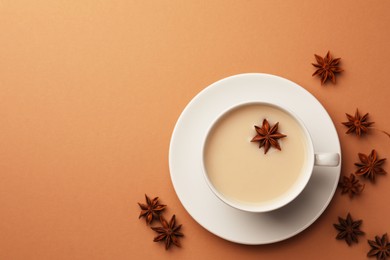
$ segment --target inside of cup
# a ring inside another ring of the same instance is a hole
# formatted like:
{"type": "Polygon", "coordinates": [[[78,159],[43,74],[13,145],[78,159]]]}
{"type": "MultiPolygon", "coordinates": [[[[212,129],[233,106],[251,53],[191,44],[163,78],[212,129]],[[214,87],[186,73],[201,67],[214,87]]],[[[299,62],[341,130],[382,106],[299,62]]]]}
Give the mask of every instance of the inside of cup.
{"type": "Polygon", "coordinates": [[[276,105],[263,102],[251,102],[232,107],[223,113],[214,121],[209,130],[203,145],[203,158],[202,163],[206,181],[213,192],[223,201],[231,206],[245,211],[262,212],[273,210],[282,207],[297,197],[307,184],[312,172],[314,161],[313,147],[309,133],[299,118],[287,109],[276,105]],[[268,131],[277,124],[277,132],[288,136],[277,140],[281,150],[279,150],[273,146],[265,153],[264,144],[261,148],[260,142],[251,142],[254,136],[258,135],[255,125],[266,130],[264,119],[269,123],[268,131]]]}

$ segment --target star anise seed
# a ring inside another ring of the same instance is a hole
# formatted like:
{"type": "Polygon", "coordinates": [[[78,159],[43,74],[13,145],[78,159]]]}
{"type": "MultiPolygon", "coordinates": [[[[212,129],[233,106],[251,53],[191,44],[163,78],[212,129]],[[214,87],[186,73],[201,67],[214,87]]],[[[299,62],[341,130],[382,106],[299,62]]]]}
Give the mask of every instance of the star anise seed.
{"type": "Polygon", "coordinates": [[[145,217],[146,223],[146,224],[150,224],[153,222],[154,218],[157,218],[162,211],[166,208],[166,205],[159,204],[158,199],[160,198],[156,197],[153,199],[151,200],[145,193],[146,203],[148,204],[144,204],[138,203],[141,209],[141,212],[138,218],[145,217]]]}
{"type": "Polygon", "coordinates": [[[351,173],[350,176],[351,177],[343,176],[343,177],[341,181],[339,182],[339,186],[342,190],[341,192],[342,194],[346,194],[346,192],[349,196],[351,198],[356,195],[359,195],[364,189],[365,185],[360,183],[359,179],[357,179],[355,174],[351,173]]]}
{"type": "Polygon", "coordinates": [[[182,225],[180,225],[176,226],[176,223],[175,216],[174,214],[169,222],[169,223],[166,221],[162,215],[160,215],[160,221],[162,225],[161,227],[151,227],[154,231],[158,233],[158,235],[154,238],[153,242],[165,241],[165,249],[168,250],[172,243],[178,247],[182,247],[179,241],[179,237],[181,237],[185,235],[179,231],[181,229],[182,225]]]}
{"type": "Polygon", "coordinates": [[[379,236],[375,236],[375,240],[368,240],[368,243],[371,247],[371,249],[367,254],[368,257],[372,257],[376,256],[377,259],[384,260],[388,258],[386,257],[390,257],[390,244],[387,233],[386,233],[380,238],[379,236]]]}
{"type": "Polygon", "coordinates": [[[358,236],[364,234],[364,232],[360,230],[360,225],[362,224],[362,220],[360,220],[354,221],[351,216],[349,212],[346,219],[339,217],[338,216],[339,224],[333,224],[336,229],[339,232],[335,239],[340,239],[338,240],[344,239],[349,246],[353,243],[353,242],[358,243],[358,236]]]}
{"type": "Polygon", "coordinates": [[[316,69],[316,71],[311,75],[314,76],[318,75],[321,79],[321,85],[323,85],[328,79],[332,79],[331,80],[334,85],[336,82],[336,73],[339,73],[343,71],[340,67],[339,64],[341,58],[339,58],[333,59],[329,51],[328,51],[325,57],[323,59],[320,55],[314,54],[315,58],[316,58],[317,64],[313,63],[312,64],[316,69]]]}
{"type": "Polygon", "coordinates": [[[367,133],[369,127],[375,122],[369,122],[368,120],[368,116],[369,114],[367,113],[363,116],[360,115],[358,109],[356,109],[355,116],[352,116],[346,113],[347,119],[348,117],[348,122],[342,122],[342,124],[349,128],[348,129],[346,133],[346,134],[353,133],[353,132],[358,136],[360,136],[367,133]]]}
{"type": "Polygon", "coordinates": [[[370,179],[373,182],[375,182],[375,178],[377,174],[379,174],[383,175],[387,173],[382,167],[383,163],[385,162],[386,158],[379,159],[376,150],[373,149],[369,155],[368,156],[364,154],[360,153],[358,153],[359,158],[361,162],[359,163],[355,163],[355,164],[358,168],[355,173],[356,175],[363,176],[370,179]]]}
{"type": "Polygon", "coordinates": [[[256,136],[252,138],[251,142],[259,142],[259,148],[263,147],[264,145],[264,154],[266,154],[270,148],[271,146],[279,150],[281,150],[281,148],[279,144],[278,139],[286,137],[287,136],[278,132],[278,128],[279,122],[277,122],[272,128],[267,120],[268,119],[264,119],[261,127],[254,125],[255,129],[257,133],[257,135],[256,136]]]}

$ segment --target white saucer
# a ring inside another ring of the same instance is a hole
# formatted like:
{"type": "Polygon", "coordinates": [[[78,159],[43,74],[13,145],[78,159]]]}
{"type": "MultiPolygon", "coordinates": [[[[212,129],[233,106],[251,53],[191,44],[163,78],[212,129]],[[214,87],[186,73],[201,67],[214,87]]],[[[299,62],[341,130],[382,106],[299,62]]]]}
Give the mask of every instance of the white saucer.
{"type": "Polygon", "coordinates": [[[248,213],[230,207],[217,198],[209,188],[204,179],[201,166],[202,148],[202,143],[211,124],[222,112],[236,104],[254,101],[261,101],[282,104],[295,113],[302,119],[312,136],[315,152],[329,152],[341,154],[339,139],[332,121],[327,112],[317,99],[299,85],[280,77],[267,74],[250,73],[229,77],[214,83],[199,93],[185,108],[178,120],[172,135],[169,154],[169,164],[172,182],[176,192],[182,204],[192,217],[202,226],[217,236],[233,242],[245,244],[265,244],[280,241],[296,235],[308,227],[321,215],[332,199],[339,180],[341,164],[337,167],[315,167],[311,178],[306,188],[295,200],[283,208],[267,213],[248,213]]]}

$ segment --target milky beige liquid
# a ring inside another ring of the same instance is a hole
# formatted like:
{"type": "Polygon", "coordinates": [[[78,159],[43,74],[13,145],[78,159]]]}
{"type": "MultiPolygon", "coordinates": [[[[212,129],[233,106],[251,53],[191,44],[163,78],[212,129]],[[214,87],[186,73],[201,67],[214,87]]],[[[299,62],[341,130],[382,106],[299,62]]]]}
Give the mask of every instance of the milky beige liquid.
{"type": "Polygon", "coordinates": [[[304,133],[299,123],[289,114],[275,107],[264,104],[251,104],[241,106],[229,112],[220,119],[212,129],[206,141],[204,153],[205,167],[209,179],[219,193],[231,200],[252,204],[257,204],[277,198],[287,192],[292,185],[297,181],[305,165],[307,153],[307,144],[304,133]],[[261,126],[265,117],[272,126],[279,121],[279,131],[288,136],[279,140],[282,150],[280,151],[271,147],[266,155],[263,148],[259,149],[259,142],[249,142],[256,134],[254,125],[261,126]]]}

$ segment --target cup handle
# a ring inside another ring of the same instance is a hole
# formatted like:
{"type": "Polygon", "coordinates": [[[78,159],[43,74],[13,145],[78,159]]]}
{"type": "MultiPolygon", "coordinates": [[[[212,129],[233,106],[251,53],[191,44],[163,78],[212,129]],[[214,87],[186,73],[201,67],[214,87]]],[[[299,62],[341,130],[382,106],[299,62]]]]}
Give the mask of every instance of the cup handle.
{"type": "Polygon", "coordinates": [[[340,154],[336,153],[318,153],[320,154],[315,154],[315,158],[314,165],[319,166],[327,166],[334,167],[339,165],[340,161],[340,154]]]}

